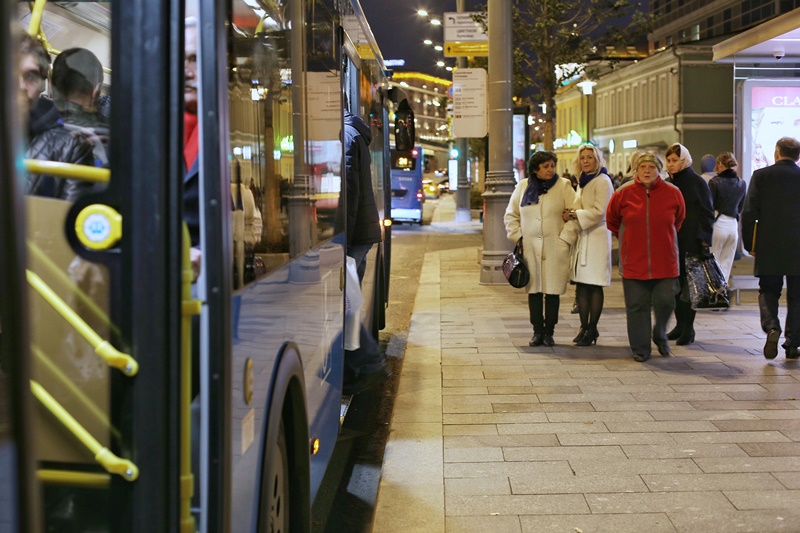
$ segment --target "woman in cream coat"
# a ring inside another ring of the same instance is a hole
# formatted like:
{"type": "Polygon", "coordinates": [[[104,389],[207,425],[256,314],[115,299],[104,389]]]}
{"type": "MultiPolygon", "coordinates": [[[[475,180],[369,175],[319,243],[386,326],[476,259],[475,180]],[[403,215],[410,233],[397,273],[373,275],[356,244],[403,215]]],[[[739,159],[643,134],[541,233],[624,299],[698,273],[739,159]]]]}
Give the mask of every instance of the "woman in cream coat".
{"type": "Polygon", "coordinates": [[[508,238],[515,243],[522,238],[524,258],[532,276],[527,288],[530,318],[534,333],[529,345],[534,346],[554,346],[553,332],[557,322],[561,295],[565,292],[569,275],[570,244],[562,238],[562,231],[565,236],[575,232],[563,229],[575,223],[568,224],[561,218],[561,212],[573,204],[575,194],[569,181],[555,175],[556,156],[552,153],[543,151],[534,153],[528,162],[528,174],[531,178],[521,180],[510,199],[504,218],[508,238]]]}
{"type": "Polygon", "coordinates": [[[605,162],[601,152],[593,145],[587,144],[580,147],[576,158],[573,164],[575,175],[580,177],[574,204],[561,214],[564,221],[576,221],[577,242],[572,250],[570,279],[578,285],[576,292],[581,328],[574,341],[579,346],[588,346],[596,342],[598,335],[597,325],[604,305],[604,296],[603,287],[610,285],[612,264],[611,255],[611,234],[606,225],[606,208],[614,191],[613,184],[604,166],[605,162]]]}

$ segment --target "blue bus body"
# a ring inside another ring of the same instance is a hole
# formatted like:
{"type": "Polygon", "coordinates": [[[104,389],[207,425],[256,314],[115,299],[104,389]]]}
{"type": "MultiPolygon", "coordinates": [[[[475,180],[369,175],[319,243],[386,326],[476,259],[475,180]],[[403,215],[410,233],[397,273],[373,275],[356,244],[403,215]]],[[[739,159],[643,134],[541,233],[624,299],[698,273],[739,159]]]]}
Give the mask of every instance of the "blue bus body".
{"type": "Polygon", "coordinates": [[[415,222],[422,225],[424,196],[423,191],[423,155],[422,148],[418,146],[410,151],[391,150],[391,181],[392,197],[391,216],[393,221],[404,222],[415,222]]]}

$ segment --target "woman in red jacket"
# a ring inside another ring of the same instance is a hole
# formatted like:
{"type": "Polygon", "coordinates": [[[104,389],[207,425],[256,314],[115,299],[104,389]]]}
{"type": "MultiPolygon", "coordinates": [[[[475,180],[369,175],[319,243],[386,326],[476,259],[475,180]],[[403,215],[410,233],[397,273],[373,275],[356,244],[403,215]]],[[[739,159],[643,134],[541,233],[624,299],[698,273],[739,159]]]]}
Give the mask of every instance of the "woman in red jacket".
{"type": "Polygon", "coordinates": [[[675,307],[675,296],[679,290],[679,261],[677,235],[686,214],[683,196],[678,188],[661,180],[659,175],[663,167],[662,159],[655,152],[644,152],[635,162],[636,175],[632,184],[616,191],[609,203],[606,219],[608,229],[620,238],[620,253],[629,342],[635,361],[644,362],[650,358],[651,348],[651,308],[655,315],[655,325],[652,329],[652,339],[662,356],[670,356],[670,351],[665,327],[675,307]]]}

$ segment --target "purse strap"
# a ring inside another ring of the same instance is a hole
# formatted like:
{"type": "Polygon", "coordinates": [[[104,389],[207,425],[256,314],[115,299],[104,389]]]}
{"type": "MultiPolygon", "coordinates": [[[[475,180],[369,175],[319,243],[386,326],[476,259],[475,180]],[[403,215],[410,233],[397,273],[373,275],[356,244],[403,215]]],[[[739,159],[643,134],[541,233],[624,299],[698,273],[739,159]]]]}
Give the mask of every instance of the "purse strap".
{"type": "Polygon", "coordinates": [[[518,253],[522,253],[523,251],[523,246],[522,242],[523,238],[521,236],[516,243],[515,248],[515,253],[520,252],[518,253]]]}

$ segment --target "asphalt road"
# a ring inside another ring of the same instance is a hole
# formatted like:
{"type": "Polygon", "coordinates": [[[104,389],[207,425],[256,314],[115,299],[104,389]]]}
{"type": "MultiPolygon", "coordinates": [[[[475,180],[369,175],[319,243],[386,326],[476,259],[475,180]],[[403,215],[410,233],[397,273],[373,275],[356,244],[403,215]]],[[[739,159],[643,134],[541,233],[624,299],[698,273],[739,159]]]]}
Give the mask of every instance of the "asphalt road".
{"type": "Polygon", "coordinates": [[[393,260],[386,328],[380,332],[380,345],[393,369],[392,379],[370,391],[355,396],[351,405],[329,467],[312,511],[312,530],[316,533],[370,533],[381,472],[385,445],[388,438],[390,421],[407,339],[407,335],[425,253],[430,251],[479,245],[474,234],[467,234],[430,223],[440,200],[427,200],[424,205],[423,225],[393,225],[392,256],[393,260]]]}

